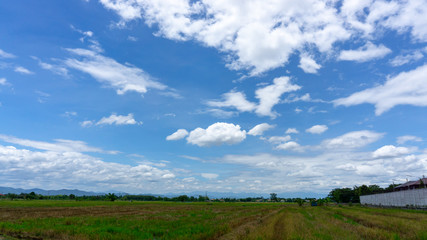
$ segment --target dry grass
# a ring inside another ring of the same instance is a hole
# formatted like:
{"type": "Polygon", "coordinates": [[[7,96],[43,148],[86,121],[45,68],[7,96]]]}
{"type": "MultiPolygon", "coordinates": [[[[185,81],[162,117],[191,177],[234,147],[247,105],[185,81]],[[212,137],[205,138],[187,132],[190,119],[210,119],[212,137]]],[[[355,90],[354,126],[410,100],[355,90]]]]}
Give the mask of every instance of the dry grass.
{"type": "Polygon", "coordinates": [[[258,239],[395,239],[427,239],[427,212],[408,210],[355,207],[340,207],[336,206],[322,207],[299,206],[291,204],[241,203],[190,203],[104,202],[66,202],[33,201],[29,202],[0,202],[0,234],[27,239],[258,239]]]}

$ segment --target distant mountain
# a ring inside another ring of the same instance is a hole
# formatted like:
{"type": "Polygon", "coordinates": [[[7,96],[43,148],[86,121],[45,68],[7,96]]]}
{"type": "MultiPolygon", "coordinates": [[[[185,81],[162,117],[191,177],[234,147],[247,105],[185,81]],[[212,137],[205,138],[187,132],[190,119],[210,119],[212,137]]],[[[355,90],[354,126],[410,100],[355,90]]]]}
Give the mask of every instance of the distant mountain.
{"type": "MultiPolygon", "coordinates": [[[[76,189],[69,189],[51,190],[37,189],[39,188],[29,189],[16,188],[6,187],[0,187],[0,193],[4,194],[11,193],[19,194],[22,193],[29,193],[34,192],[37,194],[46,195],[44,196],[53,195],[68,195],[73,194],[77,196],[93,196],[104,195],[107,193],[99,192],[93,192],[83,191],[76,189]]],[[[128,193],[119,192],[115,191],[111,191],[111,193],[115,193],[117,195],[125,195],[128,193]]]]}

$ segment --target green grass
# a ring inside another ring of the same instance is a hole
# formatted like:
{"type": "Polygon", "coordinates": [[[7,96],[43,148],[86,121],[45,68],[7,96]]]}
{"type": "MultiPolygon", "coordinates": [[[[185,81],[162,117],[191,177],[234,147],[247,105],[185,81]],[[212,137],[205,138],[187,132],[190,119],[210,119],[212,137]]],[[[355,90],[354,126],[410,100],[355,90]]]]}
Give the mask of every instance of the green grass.
{"type": "Polygon", "coordinates": [[[0,234],[17,238],[38,239],[402,239],[427,239],[427,212],[410,210],[369,208],[362,207],[334,206],[313,207],[307,206],[300,207],[295,204],[265,203],[184,203],[162,202],[126,202],[72,201],[45,201],[0,201],[0,234]]]}

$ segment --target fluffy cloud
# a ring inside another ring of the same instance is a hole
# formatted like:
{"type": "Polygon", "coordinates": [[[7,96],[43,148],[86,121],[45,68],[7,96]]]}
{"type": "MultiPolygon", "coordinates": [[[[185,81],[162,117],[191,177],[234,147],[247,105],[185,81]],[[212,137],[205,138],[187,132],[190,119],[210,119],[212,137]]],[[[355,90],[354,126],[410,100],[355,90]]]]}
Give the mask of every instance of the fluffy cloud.
{"type": "Polygon", "coordinates": [[[49,151],[56,152],[92,152],[105,153],[116,154],[118,151],[106,151],[99,148],[88,146],[85,142],[81,141],[70,140],[62,139],[55,139],[55,142],[53,143],[18,138],[11,136],[4,135],[0,135],[0,140],[6,142],[36,149],[49,151]]]}
{"type": "MultiPolygon", "coordinates": [[[[286,1],[274,0],[266,2],[261,0],[241,1],[216,1],[204,0],[192,1],[184,0],[168,1],[146,0],[100,0],[105,7],[114,11],[122,18],[121,24],[134,19],[144,19],[147,25],[158,28],[157,36],[162,36],[169,39],[183,41],[194,40],[205,46],[213,47],[228,55],[228,67],[232,69],[249,69],[252,76],[285,65],[288,61],[290,56],[297,51],[303,51],[308,44],[322,53],[330,52],[335,43],[344,41],[358,37],[368,41],[378,37],[375,30],[380,29],[395,30],[400,34],[410,32],[413,39],[417,41],[427,41],[427,29],[425,25],[424,17],[427,8],[422,1],[353,1],[347,0],[338,5],[333,1],[302,0],[297,2],[290,0],[286,1]]],[[[376,47],[370,43],[364,48],[354,51],[342,51],[342,59],[348,60],[363,61],[384,56],[389,50],[383,46],[376,47]]],[[[310,66],[308,71],[315,72],[319,66],[310,61],[305,64],[303,60],[300,66],[310,66]]]]}
{"type": "Polygon", "coordinates": [[[264,132],[275,127],[276,126],[272,125],[266,123],[262,123],[257,125],[248,131],[248,135],[256,136],[263,135],[264,132]]]}
{"type": "Polygon", "coordinates": [[[241,112],[250,112],[255,111],[256,114],[260,116],[268,116],[275,119],[279,114],[271,109],[280,102],[280,98],[284,93],[298,90],[302,87],[291,83],[289,77],[280,77],[273,80],[273,84],[260,88],[255,91],[255,97],[260,100],[258,105],[247,100],[244,93],[232,91],[223,95],[223,101],[208,101],[207,104],[212,107],[229,107],[234,108],[241,112]]]}
{"type": "Polygon", "coordinates": [[[380,139],[384,134],[366,130],[356,131],[350,132],[332,139],[327,139],[322,142],[321,145],[322,148],[333,149],[339,150],[342,149],[351,149],[363,147],[380,139]]]}
{"type": "Polygon", "coordinates": [[[299,152],[303,152],[304,150],[302,146],[296,142],[292,141],[291,141],[280,144],[275,148],[282,150],[287,150],[299,152]]]}
{"type": "Polygon", "coordinates": [[[373,152],[373,157],[376,158],[386,158],[395,157],[403,155],[410,153],[410,151],[408,148],[404,147],[396,147],[392,145],[387,145],[380,148],[373,152]]]}
{"type": "Polygon", "coordinates": [[[306,128],[306,132],[313,134],[321,134],[327,130],[328,130],[328,127],[325,125],[315,125],[311,127],[307,129],[306,128]]]}
{"type": "Polygon", "coordinates": [[[306,73],[313,73],[311,74],[317,73],[317,72],[321,67],[322,66],[315,62],[311,56],[307,55],[301,55],[300,58],[300,64],[297,66],[299,67],[306,73]]]}
{"type": "Polygon", "coordinates": [[[84,49],[66,49],[70,52],[81,58],[79,59],[70,58],[65,60],[65,65],[83,72],[87,73],[100,82],[112,88],[116,89],[118,95],[124,94],[127,92],[132,91],[140,93],[146,93],[148,88],[164,90],[168,87],[156,81],[148,74],[141,69],[134,66],[121,64],[110,58],[104,56],[95,51],[84,49]]]}
{"type": "Polygon", "coordinates": [[[382,45],[377,46],[370,42],[369,42],[365,45],[361,47],[356,50],[342,50],[338,58],[340,60],[363,62],[375,59],[381,58],[385,56],[390,53],[391,53],[391,50],[381,44],[382,45]]]}
{"type": "Polygon", "coordinates": [[[141,126],[142,122],[137,122],[134,118],[132,113],[129,113],[127,116],[123,115],[117,115],[113,113],[112,115],[108,117],[104,117],[97,122],[96,125],[133,125],[137,124],[141,126]]]}
{"type": "Polygon", "coordinates": [[[206,129],[201,128],[197,128],[190,132],[187,138],[187,142],[201,147],[205,147],[217,145],[228,144],[236,144],[242,142],[246,137],[246,131],[240,129],[241,126],[222,122],[218,122],[213,124],[206,129]]]}
{"type": "Polygon", "coordinates": [[[285,136],[273,136],[268,138],[268,142],[275,144],[280,144],[288,141],[291,140],[291,136],[287,135],[285,136]]]}
{"type": "Polygon", "coordinates": [[[43,152],[20,149],[10,146],[0,146],[0,163],[2,167],[0,170],[0,181],[7,186],[16,187],[22,186],[23,176],[25,176],[25,182],[28,187],[35,187],[48,189],[77,188],[87,190],[98,191],[115,189],[123,191],[139,192],[142,190],[147,191],[158,191],[159,187],[159,182],[165,182],[175,177],[171,171],[154,167],[147,164],[139,164],[134,166],[123,164],[110,162],[106,162],[88,155],[72,151],[62,151],[58,152],[54,151],[43,152]]]}
{"type": "Polygon", "coordinates": [[[16,56],[10,53],[5,52],[4,50],[0,49],[0,58],[15,58],[16,56]]]}
{"type": "Polygon", "coordinates": [[[421,142],[422,140],[422,138],[416,136],[406,135],[405,136],[401,136],[397,138],[397,143],[400,144],[404,144],[409,141],[421,142]]]}
{"type": "Polygon", "coordinates": [[[236,108],[238,111],[243,112],[250,112],[256,109],[256,104],[249,102],[246,98],[245,94],[240,92],[231,91],[231,92],[223,94],[222,97],[225,100],[221,101],[209,101],[206,103],[210,106],[215,107],[227,107],[236,108]]]}
{"type": "Polygon", "coordinates": [[[425,77],[427,74],[427,65],[423,65],[413,70],[407,72],[403,72],[393,77],[388,77],[387,81],[384,84],[352,94],[349,97],[337,99],[333,101],[335,106],[343,105],[344,106],[350,106],[365,103],[370,103],[375,105],[375,114],[380,115],[397,105],[408,104],[418,106],[427,106],[427,81],[425,81],[425,77]]]}
{"type": "Polygon", "coordinates": [[[291,133],[297,134],[300,132],[295,128],[288,128],[285,133],[288,134],[293,134],[291,133]]]}
{"type": "Polygon", "coordinates": [[[177,131],[170,135],[166,137],[166,140],[170,141],[179,140],[184,138],[189,134],[187,130],[183,129],[178,129],[177,131]]]}
{"type": "Polygon", "coordinates": [[[14,71],[18,73],[25,74],[27,75],[34,74],[33,72],[21,66],[16,66],[18,67],[15,67],[14,71]]]}
{"type": "Polygon", "coordinates": [[[123,21],[127,21],[144,17],[146,23],[150,26],[156,25],[159,29],[157,35],[171,39],[184,41],[193,39],[207,46],[216,48],[229,54],[229,59],[228,67],[232,69],[251,69],[252,74],[257,74],[284,65],[292,53],[306,44],[313,44],[322,52],[330,50],[334,42],[350,38],[350,33],[344,29],[342,22],[330,4],[312,0],[299,1],[296,5],[294,1],[272,1],[267,3],[260,0],[239,2],[227,1],[196,1],[190,2],[186,0],[168,1],[152,1],[148,0],[138,1],[123,1],[101,0],[105,7],[114,11],[122,17],[123,21]]]}

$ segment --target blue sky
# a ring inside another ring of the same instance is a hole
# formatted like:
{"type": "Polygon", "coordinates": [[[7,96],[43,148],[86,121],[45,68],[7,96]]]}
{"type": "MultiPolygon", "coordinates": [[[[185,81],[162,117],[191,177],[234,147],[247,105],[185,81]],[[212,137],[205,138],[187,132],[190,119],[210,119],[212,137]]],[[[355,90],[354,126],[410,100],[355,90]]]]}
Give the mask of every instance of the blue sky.
{"type": "Polygon", "coordinates": [[[273,1],[99,0],[70,1],[17,1],[0,3],[0,165],[0,179],[3,186],[52,189],[69,188],[96,191],[118,190],[133,193],[174,193],[199,191],[222,192],[284,193],[301,192],[328,193],[332,188],[366,184],[386,185],[418,178],[427,173],[426,121],[427,117],[427,1],[313,1],[273,1]]]}

